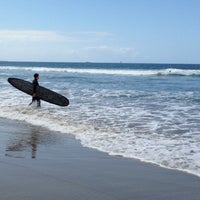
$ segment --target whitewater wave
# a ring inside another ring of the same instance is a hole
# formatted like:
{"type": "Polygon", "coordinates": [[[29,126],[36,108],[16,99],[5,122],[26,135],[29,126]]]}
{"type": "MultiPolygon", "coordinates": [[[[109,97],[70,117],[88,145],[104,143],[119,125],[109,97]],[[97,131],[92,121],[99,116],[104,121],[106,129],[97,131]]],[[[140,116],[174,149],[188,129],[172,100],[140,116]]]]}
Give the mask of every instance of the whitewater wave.
{"type": "MultiPolygon", "coordinates": [[[[47,107],[41,108],[39,113],[37,109],[23,105],[19,106],[3,106],[0,110],[0,117],[27,122],[31,124],[44,127],[54,131],[59,131],[63,133],[71,134],[81,141],[82,145],[102,151],[112,155],[116,155],[131,158],[135,158],[147,162],[156,164],[166,168],[174,169],[183,171],[200,176],[199,169],[199,163],[198,159],[199,155],[198,141],[198,137],[191,139],[191,133],[186,133],[184,137],[178,138],[178,135],[175,135],[176,139],[166,137],[157,133],[149,134],[142,132],[137,133],[136,129],[131,133],[128,131],[122,130],[118,127],[113,128],[97,126],[97,127],[87,121],[83,121],[80,123],[72,117],[70,117],[70,113],[65,113],[62,109],[58,109],[47,107]],[[123,135],[119,133],[123,131],[123,135]]],[[[152,132],[157,125],[153,121],[152,125],[152,132]]]]}
{"type": "Polygon", "coordinates": [[[25,67],[5,66],[0,66],[0,70],[24,70],[28,71],[47,72],[54,72],[73,73],[78,73],[97,74],[117,75],[137,76],[166,76],[171,75],[190,76],[200,76],[200,70],[178,69],[176,68],[159,69],[161,70],[156,69],[156,70],[151,69],[151,70],[128,69],[92,69],[70,68],[57,68],[49,67],[51,68],[45,67],[25,67]]]}

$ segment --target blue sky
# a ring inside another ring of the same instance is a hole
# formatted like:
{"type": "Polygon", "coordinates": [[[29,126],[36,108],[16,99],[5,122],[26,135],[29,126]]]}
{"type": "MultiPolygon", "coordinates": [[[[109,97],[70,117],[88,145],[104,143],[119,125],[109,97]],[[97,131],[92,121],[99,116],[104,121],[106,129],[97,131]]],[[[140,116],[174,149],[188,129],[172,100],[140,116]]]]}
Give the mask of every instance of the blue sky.
{"type": "Polygon", "coordinates": [[[200,11],[200,0],[0,0],[0,60],[33,61],[83,62],[89,61],[94,62],[108,62],[155,63],[200,63],[200,11]]]}

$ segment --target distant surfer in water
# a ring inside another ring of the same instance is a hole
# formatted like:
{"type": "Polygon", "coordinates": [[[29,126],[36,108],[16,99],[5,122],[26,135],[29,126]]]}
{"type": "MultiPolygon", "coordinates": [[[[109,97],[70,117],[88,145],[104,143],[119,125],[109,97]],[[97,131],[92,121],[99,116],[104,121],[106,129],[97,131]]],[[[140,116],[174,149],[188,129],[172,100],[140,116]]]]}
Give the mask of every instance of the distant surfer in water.
{"type": "Polygon", "coordinates": [[[41,98],[37,97],[36,90],[39,85],[38,81],[39,77],[39,74],[37,73],[34,74],[34,79],[32,83],[33,83],[33,89],[32,100],[31,104],[36,101],[37,101],[37,107],[40,107],[40,99],[41,98]]]}

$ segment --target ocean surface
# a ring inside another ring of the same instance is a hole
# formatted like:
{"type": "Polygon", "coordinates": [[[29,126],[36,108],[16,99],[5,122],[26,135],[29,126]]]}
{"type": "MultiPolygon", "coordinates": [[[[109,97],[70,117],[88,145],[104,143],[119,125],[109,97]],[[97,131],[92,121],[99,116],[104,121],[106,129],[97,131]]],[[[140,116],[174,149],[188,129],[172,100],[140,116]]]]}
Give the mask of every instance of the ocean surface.
{"type": "Polygon", "coordinates": [[[0,83],[1,87],[0,94],[0,117],[24,121],[36,125],[48,128],[48,129],[74,135],[84,146],[97,149],[110,154],[124,157],[140,159],[142,161],[154,163],[163,167],[185,171],[200,176],[200,65],[178,64],[144,64],[106,63],[61,63],[29,62],[0,62],[0,83]],[[38,109],[34,106],[27,106],[31,101],[31,97],[21,92],[10,85],[6,80],[10,77],[15,77],[27,80],[32,82],[34,73],[39,73],[40,77],[39,81],[40,85],[48,88],[60,93],[65,96],[71,101],[69,107],[61,107],[42,101],[42,107],[38,109]]]}

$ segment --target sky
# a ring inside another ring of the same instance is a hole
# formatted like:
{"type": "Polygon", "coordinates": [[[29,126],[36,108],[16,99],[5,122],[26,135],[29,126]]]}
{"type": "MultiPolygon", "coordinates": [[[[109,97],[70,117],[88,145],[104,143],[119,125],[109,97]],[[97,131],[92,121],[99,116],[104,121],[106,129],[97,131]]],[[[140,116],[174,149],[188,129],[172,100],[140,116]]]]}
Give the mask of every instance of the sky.
{"type": "Polygon", "coordinates": [[[0,0],[0,61],[36,61],[59,62],[113,62],[136,63],[189,63],[200,64],[200,0],[0,0]]]}

